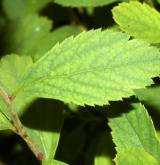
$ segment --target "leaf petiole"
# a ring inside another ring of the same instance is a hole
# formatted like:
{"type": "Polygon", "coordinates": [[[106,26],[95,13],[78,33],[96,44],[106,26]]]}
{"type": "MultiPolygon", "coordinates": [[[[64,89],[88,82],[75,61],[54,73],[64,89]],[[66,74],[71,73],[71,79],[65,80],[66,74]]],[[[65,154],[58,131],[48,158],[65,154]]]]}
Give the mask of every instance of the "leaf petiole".
{"type": "Polygon", "coordinates": [[[13,102],[12,96],[8,95],[2,87],[0,87],[0,96],[4,101],[7,107],[8,112],[9,112],[11,117],[12,123],[14,127],[13,131],[17,134],[24,140],[35,155],[39,160],[44,160],[46,159],[43,153],[40,151],[39,150],[35,145],[25,129],[18,116],[18,115],[14,109],[12,105],[12,100],[13,102]]]}

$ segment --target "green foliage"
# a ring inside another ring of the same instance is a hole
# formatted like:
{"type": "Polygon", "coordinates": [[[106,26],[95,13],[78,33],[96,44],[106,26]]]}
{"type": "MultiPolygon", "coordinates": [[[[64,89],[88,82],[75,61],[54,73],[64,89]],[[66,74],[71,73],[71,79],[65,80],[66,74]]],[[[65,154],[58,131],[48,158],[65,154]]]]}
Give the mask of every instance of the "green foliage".
{"type": "Polygon", "coordinates": [[[4,57],[3,57],[0,62],[0,83],[1,87],[6,88],[4,89],[8,92],[7,93],[11,94],[15,91],[13,90],[16,89],[20,87],[24,82],[23,81],[23,77],[24,79],[25,75],[31,67],[32,65],[32,61],[31,57],[24,56],[20,57],[17,55],[8,55],[4,57]],[[22,69],[23,67],[23,71],[22,69]]]}
{"type": "Polygon", "coordinates": [[[158,7],[158,3],[151,0],[144,3],[136,1],[117,3],[120,0],[22,0],[2,0],[0,3],[1,8],[0,15],[0,51],[1,55],[0,66],[0,164],[10,164],[15,165],[19,164],[46,165],[111,165],[115,164],[120,165],[148,165],[146,164],[156,165],[160,164],[159,114],[160,106],[160,83],[159,79],[160,69],[160,54],[159,50],[160,36],[160,15],[158,7]],[[146,108],[142,105],[142,101],[145,104],[146,108]],[[21,138],[26,143],[21,142],[21,138]],[[20,138],[16,138],[18,134],[20,138]]]}
{"type": "Polygon", "coordinates": [[[107,140],[109,140],[108,133],[106,132],[104,133],[99,135],[99,137],[97,141],[96,154],[94,160],[94,165],[112,165],[114,164],[113,161],[109,155],[112,150],[111,149],[109,145],[108,144],[107,140]]]}
{"type": "Polygon", "coordinates": [[[160,13],[153,8],[148,5],[144,3],[144,4],[138,3],[140,2],[132,1],[134,2],[126,3],[122,3],[118,6],[113,9],[113,16],[115,20],[119,25],[121,29],[130,35],[147,41],[153,43],[160,43],[160,13]]]}
{"type": "Polygon", "coordinates": [[[148,164],[153,165],[157,165],[159,164],[155,158],[150,154],[145,151],[146,150],[138,149],[127,149],[123,151],[117,155],[116,160],[115,160],[118,165],[123,165],[125,164],[134,165],[138,164],[136,165],[144,165],[148,164]]]}
{"type": "Polygon", "coordinates": [[[45,162],[46,163],[51,164],[49,163],[53,161],[54,154],[55,155],[58,144],[58,143],[60,136],[60,132],[63,122],[63,108],[61,105],[57,104],[57,105],[50,100],[45,102],[41,100],[40,100],[38,104],[35,101],[34,107],[28,110],[29,111],[27,115],[23,118],[23,121],[27,130],[31,137],[33,141],[44,155],[45,155],[47,159],[45,162]],[[37,128],[32,127],[37,123],[39,123],[38,124],[37,128]],[[55,108],[56,109],[51,109],[47,107],[51,107],[54,106],[55,108]],[[47,113],[43,113],[44,107],[46,112],[47,113]],[[35,119],[36,117],[36,121],[35,119]]]}
{"type": "Polygon", "coordinates": [[[7,38],[5,38],[5,44],[9,46],[7,48],[5,52],[6,53],[8,53],[13,52],[22,55],[32,56],[34,60],[36,60],[46,53],[48,50],[52,48],[54,44],[61,41],[67,37],[71,35],[79,34],[80,30],[81,29],[75,26],[63,26],[51,32],[52,22],[46,18],[44,17],[40,17],[37,15],[28,15],[23,18],[24,19],[19,19],[12,21],[11,21],[7,24],[7,28],[5,30],[6,35],[7,33],[7,38]],[[38,46],[43,44],[43,47],[38,46]],[[7,39],[10,38],[10,40],[7,39]]]}
{"type": "Polygon", "coordinates": [[[60,44],[58,44],[48,52],[41,59],[34,63],[32,67],[27,57],[8,56],[2,60],[9,65],[4,64],[2,67],[8,67],[5,70],[9,73],[8,75],[1,71],[1,86],[12,95],[16,96],[19,92],[24,92],[36,97],[55,98],[67,102],[71,102],[82,105],[85,104],[92,105],[96,104],[101,105],[105,104],[110,100],[119,100],[123,97],[127,97],[135,93],[131,89],[141,88],[151,84],[153,82],[149,78],[157,75],[160,70],[159,66],[160,62],[159,61],[160,57],[159,53],[155,48],[151,47],[145,43],[136,40],[128,41],[128,36],[119,32],[105,31],[96,30],[94,31],[86,32],[79,35],[76,38],[70,37],[60,44]],[[20,67],[26,67],[22,73],[21,72],[20,67]],[[83,45],[81,49],[78,49],[79,45],[83,45]],[[133,70],[138,73],[135,76],[133,70]],[[120,52],[124,55],[119,56],[120,52]],[[144,56],[145,52],[149,55],[144,56]],[[114,57],[115,61],[111,61],[114,57]],[[14,70],[14,74],[10,73],[14,70]],[[8,80],[13,79],[13,82],[8,80]],[[97,60],[97,63],[93,62],[97,60]],[[125,70],[127,66],[128,70],[125,70]],[[9,77],[13,75],[13,78],[9,77]],[[108,94],[107,91],[111,91],[108,94]],[[27,58],[27,60],[22,59],[27,58]]]}
{"type": "MultiPolygon", "coordinates": [[[[54,153],[55,154],[59,139],[60,134],[57,131],[60,131],[63,119],[62,112],[64,111],[57,109],[59,110],[55,110],[49,111],[47,109],[48,104],[49,104],[53,105],[49,102],[44,105],[44,103],[38,107],[34,106],[34,111],[31,111],[29,116],[24,119],[25,123],[27,123],[26,128],[26,129],[28,133],[31,137],[33,141],[40,150],[49,160],[46,161],[52,161],[53,157],[54,153]],[[50,130],[46,130],[48,131],[42,129],[38,130],[32,127],[35,123],[39,123],[39,127],[42,128],[46,128],[50,130]],[[40,112],[41,107],[42,108],[45,107],[45,110],[49,112],[45,116],[41,110],[41,114],[40,112]],[[31,127],[27,127],[28,123],[27,121],[29,121],[29,125],[31,125],[31,127]],[[43,118],[45,124],[41,122],[43,118]],[[37,107],[38,108],[38,112],[36,114],[36,112],[37,107]],[[53,132],[54,129],[56,132],[53,132]],[[35,122],[35,118],[36,116],[36,120],[35,122]]],[[[21,81],[25,74],[28,69],[30,69],[32,62],[31,58],[27,56],[24,56],[20,57],[16,55],[9,55],[4,58],[2,58],[1,63],[1,73],[0,71],[1,76],[1,85],[2,86],[6,85],[6,90],[10,93],[9,89],[7,87],[13,88],[13,89],[18,87],[22,83],[23,85],[23,81],[21,81]],[[3,69],[6,72],[2,72],[3,69]],[[12,75],[14,77],[9,77],[12,75]],[[7,84],[10,83],[12,84],[7,84]]],[[[26,108],[25,105],[36,99],[31,95],[30,94],[26,95],[21,94],[20,98],[16,98],[14,102],[14,108],[18,110],[19,114],[25,113],[24,112],[26,108]]],[[[2,122],[0,127],[2,130],[5,129],[13,129],[13,127],[8,120],[4,117],[2,113],[1,114],[1,122],[2,122]]],[[[3,112],[7,112],[5,111],[3,110],[3,112]]],[[[3,105],[2,103],[1,106],[3,105]]]]}
{"type": "Polygon", "coordinates": [[[160,97],[159,92],[160,94],[160,88],[158,87],[149,87],[151,88],[141,89],[135,90],[135,92],[137,96],[141,101],[146,101],[144,102],[151,106],[153,106],[158,110],[160,111],[160,97]]]}
{"type": "Polygon", "coordinates": [[[160,56],[158,51],[154,48],[142,42],[136,40],[128,41],[128,36],[119,32],[105,31],[96,30],[80,34],[76,38],[70,37],[60,44],[58,44],[39,60],[34,65],[24,79],[25,83],[19,89],[15,89],[15,93],[20,90],[22,90],[38,97],[55,98],[67,102],[71,102],[82,105],[85,104],[92,105],[96,104],[101,105],[105,104],[110,100],[119,100],[123,97],[127,97],[134,94],[131,89],[141,88],[151,84],[153,82],[147,78],[156,76],[159,72],[159,60],[160,56]],[[135,76],[133,70],[138,73],[135,76]],[[79,49],[79,44],[83,47],[79,49]],[[124,55],[119,56],[120,52],[124,55]],[[144,56],[145,52],[149,55],[144,56]],[[112,61],[113,57],[115,61],[112,61]],[[128,70],[125,70],[127,66],[128,70]],[[122,87],[125,86],[125,89],[122,87]]]}
{"type": "Polygon", "coordinates": [[[64,0],[52,0],[55,2],[64,6],[79,7],[89,7],[106,5],[117,1],[121,1],[119,0],[66,0],[68,1],[64,0]]]}
{"type": "Polygon", "coordinates": [[[106,156],[97,156],[95,159],[95,165],[101,165],[99,164],[104,165],[112,165],[112,163],[110,159],[111,158],[106,158],[106,156]]]}
{"type": "Polygon", "coordinates": [[[3,130],[12,129],[10,130],[14,129],[10,122],[6,117],[7,116],[3,116],[5,115],[1,112],[0,113],[0,122],[1,120],[0,125],[0,130],[3,130]]]}
{"type": "Polygon", "coordinates": [[[12,1],[8,0],[3,0],[3,7],[5,12],[8,17],[8,18],[13,19],[22,18],[26,15],[30,14],[31,13],[35,13],[41,9],[48,4],[51,0],[16,0],[12,1]]]}
{"type": "MultiPolygon", "coordinates": [[[[120,161],[121,165],[123,161],[124,162],[123,158],[126,151],[126,155],[130,152],[134,154],[139,153],[139,152],[151,162],[154,164],[158,163],[159,165],[160,160],[159,156],[160,152],[160,142],[156,134],[152,121],[147,112],[145,108],[140,104],[135,104],[133,110],[119,117],[111,118],[109,124],[112,130],[112,133],[113,139],[116,145],[116,149],[120,155],[119,156],[121,157],[120,160],[118,158],[118,162],[120,161]],[[121,155],[122,153],[122,157],[121,156],[121,155]]],[[[136,163],[137,159],[133,160],[133,156],[129,156],[127,161],[133,163],[132,160],[136,163]]],[[[144,163],[142,164],[146,163],[142,160],[138,161],[144,163]]]]}

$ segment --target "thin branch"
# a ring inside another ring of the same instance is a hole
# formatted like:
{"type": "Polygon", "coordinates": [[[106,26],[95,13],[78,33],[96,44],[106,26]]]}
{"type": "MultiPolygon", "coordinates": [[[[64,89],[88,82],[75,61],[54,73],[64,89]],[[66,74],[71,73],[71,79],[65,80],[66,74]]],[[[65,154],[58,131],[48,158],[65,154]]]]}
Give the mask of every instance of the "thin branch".
{"type": "MultiPolygon", "coordinates": [[[[82,22],[74,10],[75,9],[69,9],[70,14],[72,18],[71,23],[74,25],[78,25],[79,26],[81,31],[87,31],[87,28],[84,22],[82,22]]],[[[83,9],[79,10],[82,12],[83,9]]]]}
{"type": "Polygon", "coordinates": [[[12,123],[15,129],[14,132],[23,138],[26,143],[27,143],[29,147],[35,155],[39,160],[44,160],[46,159],[42,152],[39,151],[28,134],[20,120],[18,116],[18,115],[14,109],[12,105],[13,97],[9,96],[4,90],[1,86],[0,89],[0,96],[4,101],[7,107],[7,109],[11,116],[11,119],[13,123],[12,123]]]}

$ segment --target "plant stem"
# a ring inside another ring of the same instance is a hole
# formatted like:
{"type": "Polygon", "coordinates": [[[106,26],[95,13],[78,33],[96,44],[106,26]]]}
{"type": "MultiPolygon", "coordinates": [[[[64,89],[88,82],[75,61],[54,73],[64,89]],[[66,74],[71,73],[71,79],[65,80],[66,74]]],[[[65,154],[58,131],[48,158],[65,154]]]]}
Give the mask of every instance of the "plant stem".
{"type": "MultiPolygon", "coordinates": [[[[87,31],[87,28],[84,22],[83,23],[73,9],[69,9],[70,14],[72,18],[72,22],[70,22],[74,25],[79,25],[81,31],[87,31]]],[[[82,9],[81,10],[82,12],[82,9]]]]}
{"type": "Polygon", "coordinates": [[[18,115],[14,109],[12,105],[13,97],[9,96],[4,90],[4,89],[0,87],[0,96],[4,101],[7,107],[7,109],[11,116],[11,119],[13,123],[12,123],[15,129],[16,130],[12,130],[21,137],[22,137],[24,141],[28,144],[29,147],[35,155],[39,160],[45,160],[45,156],[39,151],[28,134],[20,120],[18,116],[18,115]]]}

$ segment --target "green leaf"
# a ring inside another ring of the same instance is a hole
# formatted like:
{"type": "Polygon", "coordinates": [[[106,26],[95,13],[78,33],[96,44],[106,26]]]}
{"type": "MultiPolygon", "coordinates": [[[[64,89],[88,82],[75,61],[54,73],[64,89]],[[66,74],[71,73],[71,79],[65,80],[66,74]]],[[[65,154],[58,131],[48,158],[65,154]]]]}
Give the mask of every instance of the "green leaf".
{"type": "MultiPolygon", "coordinates": [[[[60,134],[60,130],[62,123],[63,118],[62,115],[62,109],[52,110],[52,107],[57,107],[51,102],[46,102],[48,101],[41,103],[37,108],[37,104],[32,111],[28,114],[27,106],[30,106],[30,104],[35,98],[31,95],[30,94],[26,95],[23,93],[22,94],[15,98],[13,102],[13,105],[15,109],[19,114],[23,115],[23,124],[24,124],[26,128],[28,133],[39,150],[44,153],[44,154],[47,158],[51,157],[50,159],[52,160],[56,150],[58,143],[60,134]],[[44,108],[46,113],[43,112],[44,108]],[[37,125],[38,123],[38,127],[37,129],[37,125]],[[49,106],[49,108],[46,107],[49,106]],[[42,107],[42,112],[41,110],[42,107]]],[[[12,93],[11,90],[20,86],[22,86],[19,84],[23,84],[23,80],[22,80],[25,74],[30,68],[32,64],[32,61],[30,57],[26,56],[18,57],[20,56],[14,55],[8,55],[1,59],[0,64],[0,83],[10,95],[12,93]]],[[[0,119],[0,122],[5,121],[2,123],[4,126],[6,120],[4,120],[0,119]]],[[[3,112],[8,116],[9,116],[4,109],[3,108],[3,112]]],[[[2,107],[5,108],[2,103],[1,104],[2,107]]]]}
{"type": "Polygon", "coordinates": [[[0,112],[0,130],[6,130],[10,129],[10,130],[14,129],[10,121],[6,118],[2,112],[0,112]]]}
{"type": "Polygon", "coordinates": [[[134,94],[132,89],[136,89],[144,87],[153,83],[153,82],[150,78],[160,74],[160,52],[155,48],[150,46],[146,43],[136,40],[129,40],[129,36],[120,32],[114,32],[109,30],[101,32],[100,30],[90,30],[92,31],[82,33],[74,38],[70,37],[61,43],[56,45],[39,60],[35,63],[25,79],[25,84],[21,87],[22,91],[38,97],[53,98],[61,100],[65,102],[72,102],[76,104],[82,105],[86,104],[91,105],[97,104],[100,105],[107,104],[109,100],[120,100],[124,97],[127,97],[134,94]]]}
{"type": "Polygon", "coordinates": [[[80,31],[79,27],[73,26],[63,26],[57,29],[52,32],[50,31],[52,27],[52,22],[46,18],[45,17],[41,17],[37,15],[29,15],[25,17],[24,18],[11,21],[7,24],[5,32],[5,45],[7,45],[6,51],[3,53],[11,53],[13,52],[22,55],[26,55],[31,56],[36,60],[40,57],[42,56],[58,42],[60,42],[66,38],[72,35],[78,34],[80,31]]]}
{"type": "Polygon", "coordinates": [[[160,13],[153,8],[146,4],[142,4],[138,2],[132,1],[134,2],[126,3],[122,3],[118,6],[113,9],[113,16],[115,20],[119,25],[121,29],[128,33],[128,34],[137,38],[142,39],[149,42],[154,43],[160,43],[160,13]]]}
{"type": "MultiPolygon", "coordinates": [[[[57,29],[56,29],[52,32],[49,33],[44,36],[42,40],[40,40],[38,45],[34,45],[37,46],[37,51],[34,56],[33,58],[36,60],[40,58],[42,56],[49,50],[58,42],[60,42],[67,38],[68,37],[74,35],[78,35],[76,34],[80,33],[80,28],[77,26],[69,25],[65,25],[61,27],[57,29]],[[43,45],[43,47],[39,47],[39,45],[43,45]]],[[[36,44],[36,41],[35,42],[36,44]]]]}
{"type": "MultiPolygon", "coordinates": [[[[31,103],[35,97],[28,93],[29,94],[20,93],[19,97],[15,97],[15,98],[12,104],[13,104],[14,109],[20,114],[21,114],[23,123],[28,133],[37,147],[47,158],[52,160],[56,151],[56,150],[58,143],[60,134],[60,130],[63,122],[63,109],[61,105],[56,106],[54,102],[50,100],[51,101],[41,101],[37,103],[36,102],[31,106],[33,107],[29,108],[30,104],[28,103],[31,103]],[[53,111],[52,107],[56,107],[53,111]],[[45,108],[45,112],[44,114],[44,110],[45,108]]],[[[30,57],[26,56],[8,55],[4,57],[3,57],[0,62],[0,84],[3,88],[8,94],[12,94],[12,89],[16,88],[20,86],[24,83],[24,78],[26,73],[30,69],[32,65],[32,61],[30,57]]],[[[7,117],[9,116],[4,109],[3,111],[7,117]]],[[[1,102],[0,101],[1,108],[5,108],[1,102]]]]}
{"type": "Polygon", "coordinates": [[[128,148],[137,150],[137,153],[139,153],[139,150],[142,149],[148,154],[151,156],[149,157],[153,156],[156,161],[160,163],[160,156],[159,158],[160,152],[160,144],[151,119],[148,114],[145,108],[140,104],[135,104],[133,110],[119,117],[117,117],[110,119],[109,124],[112,130],[113,141],[114,141],[117,147],[116,148],[119,154],[123,153],[128,148]]]}
{"type": "Polygon", "coordinates": [[[126,149],[120,153],[117,154],[116,158],[115,162],[116,160],[116,164],[121,165],[126,165],[124,164],[133,165],[148,165],[146,164],[153,165],[159,165],[159,164],[155,158],[150,154],[145,151],[146,150],[138,149],[126,149]]]}
{"type": "Polygon", "coordinates": [[[156,109],[160,111],[160,87],[149,87],[151,88],[141,89],[135,90],[135,92],[138,98],[142,101],[144,101],[148,104],[155,107],[156,109]]]}
{"type": "Polygon", "coordinates": [[[49,3],[52,0],[13,0],[15,1],[7,0],[3,0],[2,2],[5,13],[8,17],[8,18],[13,19],[22,18],[26,15],[28,14],[37,12],[49,3]]]}
{"type": "Polygon", "coordinates": [[[79,7],[88,7],[101,6],[109,4],[114,2],[121,1],[119,0],[55,0],[53,1],[64,6],[79,7]]]}

